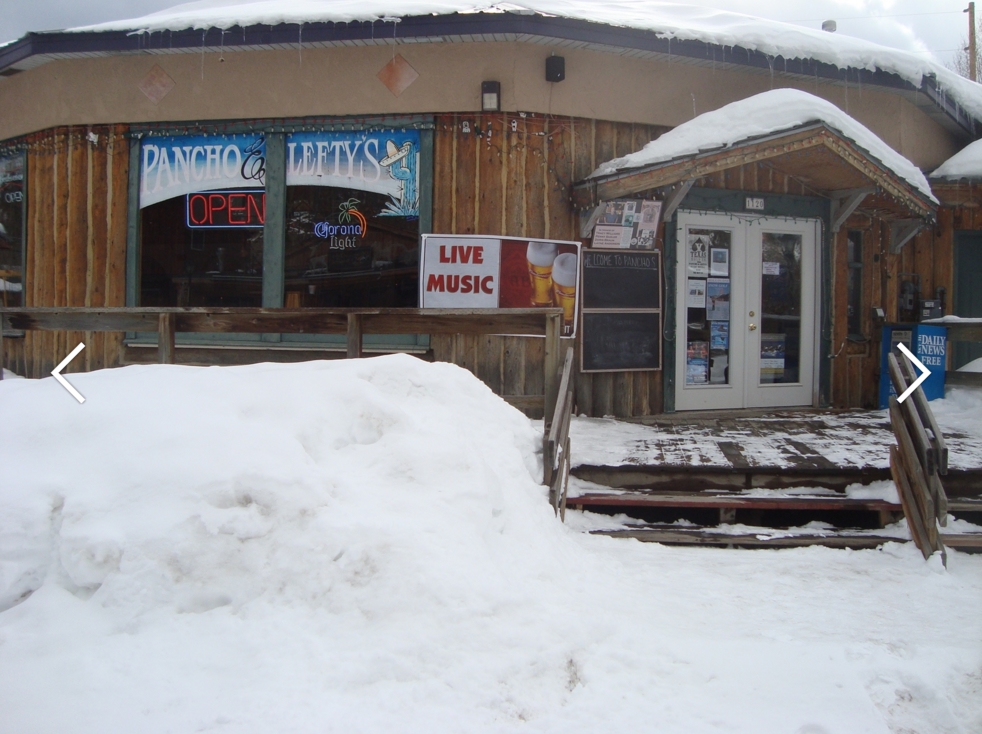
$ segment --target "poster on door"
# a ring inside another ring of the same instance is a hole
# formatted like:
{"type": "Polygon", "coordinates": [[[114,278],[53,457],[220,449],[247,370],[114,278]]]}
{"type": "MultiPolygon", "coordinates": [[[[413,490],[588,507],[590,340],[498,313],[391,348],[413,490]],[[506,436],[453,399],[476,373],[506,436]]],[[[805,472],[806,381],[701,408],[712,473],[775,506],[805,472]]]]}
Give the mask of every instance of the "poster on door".
{"type": "Polygon", "coordinates": [[[785,354],[786,334],[761,334],[760,353],[760,382],[775,382],[780,380],[784,377],[785,367],[785,354]]]}
{"type": "Polygon", "coordinates": [[[687,275],[692,278],[707,278],[710,273],[709,262],[710,238],[707,234],[690,232],[687,239],[686,255],[687,275]]]}
{"type": "Polygon", "coordinates": [[[518,238],[502,238],[478,235],[441,235],[423,234],[422,239],[419,288],[419,303],[421,308],[528,308],[561,307],[563,311],[563,337],[575,337],[579,294],[580,242],[518,238]]]}

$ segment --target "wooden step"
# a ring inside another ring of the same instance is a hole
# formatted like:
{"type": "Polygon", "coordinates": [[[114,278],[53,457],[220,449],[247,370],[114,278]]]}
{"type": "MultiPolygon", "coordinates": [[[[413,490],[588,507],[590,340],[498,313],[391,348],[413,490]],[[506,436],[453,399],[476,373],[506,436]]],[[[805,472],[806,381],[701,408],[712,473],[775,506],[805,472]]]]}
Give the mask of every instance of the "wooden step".
{"type": "Polygon", "coordinates": [[[673,493],[652,491],[636,492],[589,493],[568,497],[567,505],[576,509],[601,507],[666,508],[679,508],[793,510],[887,511],[902,512],[902,505],[879,499],[855,499],[840,495],[825,494],[819,495],[749,495],[738,492],[725,491],[689,493],[681,492],[673,493]]]}
{"type": "MultiPolygon", "coordinates": [[[[907,538],[879,534],[844,531],[830,531],[819,533],[790,533],[786,534],[763,527],[757,532],[740,533],[722,532],[714,528],[647,525],[630,525],[623,528],[591,531],[591,534],[622,538],[632,538],[644,542],[652,542],[670,545],[734,546],[746,548],[779,548],[811,546],[816,545],[833,548],[872,549],[889,542],[910,542],[907,538]]],[[[940,537],[945,547],[968,551],[982,550],[982,534],[945,534],[940,537]]]]}
{"type": "MultiPolygon", "coordinates": [[[[887,466],[841,467],[807,467],[743,466],[739,467],[687,465],[626,465],[610,466],[581,464],[572,468],[571,475],[600,485],[620,489],[655,489],[696,492],[712,488],[735,490],[748,489],[784,489],[802,487],[818,487],[840,491],[853,484],[867,485],[873,482],[892,479],[887,466]]],[[[952,469],[940,479],[949,497],[958,496],[982,498],[982,469],[952,469]]]]}
{"type": "Polygon", "coordinates": [[[647,526],[638,525],[616,529],[591,531],[591,534],[604,535],[621,538],[633,538],[640,541],[676,545],[736,546],[750,548],[780,548],[818,545],[835,548],[869,549],[878,547],[888,542],[908,542],[908,539],[893,536],[869,534],[848,534],[832,531],[825,533],[784,535],[769,528],[762,528],[756,533],[723,533],[707,527],[690,528],[647,526]]]}
{"type": "Polygon", "coordinates": [[[614,466],[578,465],[571,470],[573,476],[604,486],[627,489],[666,489],[688,491],[699,491],[710,488],[731,489],[784,489],[800,487],[818,487],[842,491],[848,486],[856,484],[866,485],[875,481],[891,479],[888,468],[872,467],[823,468],[819,467],[746,467],[637,465],[614,466]]]}

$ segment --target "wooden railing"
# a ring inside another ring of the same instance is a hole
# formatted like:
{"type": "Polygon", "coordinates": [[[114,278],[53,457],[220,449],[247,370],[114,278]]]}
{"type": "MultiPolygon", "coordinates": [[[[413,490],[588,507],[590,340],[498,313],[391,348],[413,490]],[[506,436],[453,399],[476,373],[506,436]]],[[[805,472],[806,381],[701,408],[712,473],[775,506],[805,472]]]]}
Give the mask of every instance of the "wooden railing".
{"type": "Polygon", "coordinates": [[[559,382],[558,395],[553,412],[545,414],[547,419],[544,438],[544,482],[550,489],[550,501],[556,513],[564,520],[567,495],[568,481],[571,465],[569,432],[571,421],[575,391],[574,356],[572,347],[566,349],[562,374],[559,382]]]}
{"type": "MultiPolygon", "coordinates": [[[[947,473],[948,451],[942,434],[922,389],[918,387],[902,404],[897,397],[891,397],[888,404],[891,424],[898,445],[890,447],[890,467],[912,538],[926,560],[933,552],[940,552],[946,565],[946,555],[938,526],[946,527],[948,507],[947,497],[939,476],[947,473]]],[[[906,356],[902,355],[900,361],[892,352],[888,358],[890,377],[897,395],[903,395],[916,378],[914,368],[906,356]]]]}
{"type": "Polygon", "coordinates": [[[554,411],[559,387],[559,362],[562,308],[542,308],[479,310],[474,309],[327,308],[55,308],[0,308],[0,366],[4,362],[3,329],[30,331],[156,332],[158,336],[158,362],[167,364],[175,362],[175,334],[180,333],[203,333],[216,334],[239,333],[322,334],[347,335],[346,350],[348,358],[362,357],[363,334],[501,334],[545,337],[544,378],[544,404],[546,417],[554,411]]]}

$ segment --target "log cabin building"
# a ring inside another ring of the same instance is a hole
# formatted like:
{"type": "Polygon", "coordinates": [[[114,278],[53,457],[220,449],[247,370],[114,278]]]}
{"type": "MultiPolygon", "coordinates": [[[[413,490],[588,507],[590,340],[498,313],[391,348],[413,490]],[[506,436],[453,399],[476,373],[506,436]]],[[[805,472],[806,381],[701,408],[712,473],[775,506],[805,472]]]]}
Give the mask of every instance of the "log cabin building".
{"type": "MultiPolygon", "coordinates": [[[[637,416],[680,410],[791,406],[876,407],[882,324],[917,321],[922,300],[940,300],[949,314],[959,299],[955,247],[979,247],[963,232],[982,229],[978,184],[948,183],[925,190],[869,145],[816,118],[636,164],[624,158],[716,110],[778,89],[798,90],[833,106],[916,170],[931,172],[980,135],[982,88],[922,59],[861,41],[767,21],[661,3],[635,18],[636,5],[606,3],[591,15],[554,2],[452,9],[417,4],[404,15],[367,1],[358,18],[328,2],[316,16],[262,15],[262,5],[186,6],[140,19],[62,32],[33,33],[0,48],[0,293],[6,306],[110,306],[416,307],[421,234],[487,235],[582,242],[581,279],[610,252],[651,254],[656,276],[636,303],[592,301],[581,287],[577,411],[591,415],[637,416]],[[659,203],[653,239],[599,247],[597,227],[626,226],[648,201],[659,203]],[[608,349],[620,333],[626,357],[608,349]]],[[[365,337],[368,350],[400,350],[461,364],[514,403],[542,393],[542,340],[512,336],[419,336],[365,337]]],[[[81,340],[89,346],[70,368],[91,370],[153,360],[153,334],[6,332],[5,367],[29,377],[44,377],[81,340]]],[[[344,346],[331,336],[271,335],[207,338],[178,335],[178,362],[216,364],[340,357],[344,346]]]]}

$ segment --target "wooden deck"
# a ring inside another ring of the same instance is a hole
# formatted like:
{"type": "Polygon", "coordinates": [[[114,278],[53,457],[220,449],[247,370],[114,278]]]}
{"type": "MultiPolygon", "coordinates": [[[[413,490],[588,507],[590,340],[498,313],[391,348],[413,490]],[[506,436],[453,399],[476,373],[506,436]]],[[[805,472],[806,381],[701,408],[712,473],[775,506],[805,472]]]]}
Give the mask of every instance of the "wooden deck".
{"type": "MultiPolygon", "coordinates": [[[[895,440],[885,411],[798,410],[769,412],[749,411],[674,414],[631,421],[577,418],[571,430],[573,466],[568,507],[621,518],[620,524],[597,522],[590,532],[660,543],[764,548],[812,545],[865,548],[910,540],[905,528],[895,525],[904,515],[890,482],[889,449],[895,440]]],[[[968,436],[953,430],[944,432],[951,452],[949,473],[943,478],[951,515],[982,526],[982,436],[968,436]]],[[[955,548],[982,550],[982,534],[944,533],[945,544],[955,548]]]]}

